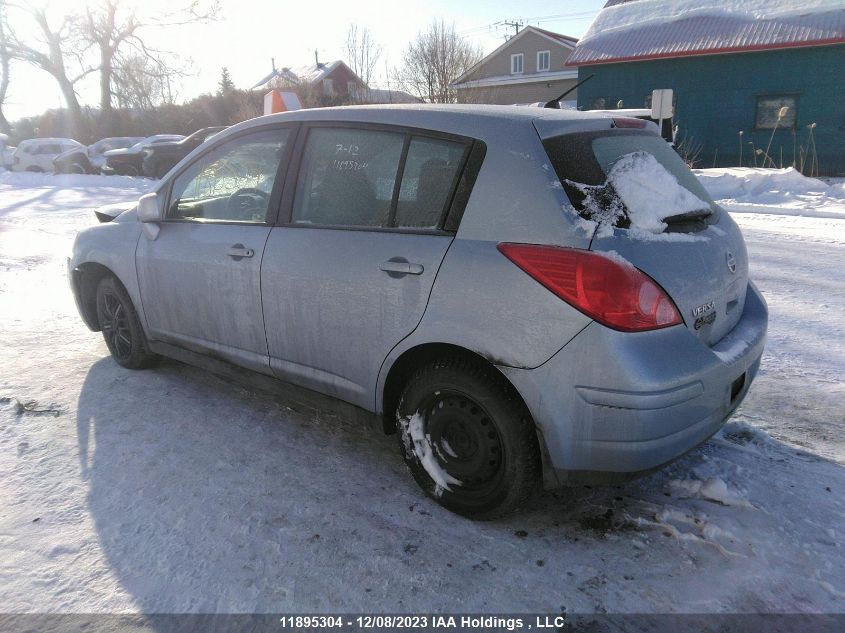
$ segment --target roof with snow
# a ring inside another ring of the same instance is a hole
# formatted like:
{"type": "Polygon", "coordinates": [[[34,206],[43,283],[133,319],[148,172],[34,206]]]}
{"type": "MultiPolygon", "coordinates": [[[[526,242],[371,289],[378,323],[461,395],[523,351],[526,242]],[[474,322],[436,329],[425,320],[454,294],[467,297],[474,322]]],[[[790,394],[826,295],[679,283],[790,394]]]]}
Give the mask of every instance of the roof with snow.
{"type": "Polygon", "coordinates": [[[254,89],[264,86],[272,80],[278,78],[286,82],[294,84],[303,83],[307,83],[314,84],[319,82],[341,65],[346,66],[342,60],[336,60],[332,62],[313,64],[295,68],[289,68],[275,69],[252,87],[254,89]]]}
{"type": "Polygon", "coordinates": [[[400,104],[419,103],[423,103],[423,100],[404,91],[392,89],[364,88],[356,93],[356,97],[364,102],[375,104],[388,104],[395,103],[400,104]]]}
{"type": "Polygon", "coordinates": [[[845,43],[845,3],[840,0],[695,0],[609,0],[580,41],[567,62],[569,66],[675,57],[845,43]]]}

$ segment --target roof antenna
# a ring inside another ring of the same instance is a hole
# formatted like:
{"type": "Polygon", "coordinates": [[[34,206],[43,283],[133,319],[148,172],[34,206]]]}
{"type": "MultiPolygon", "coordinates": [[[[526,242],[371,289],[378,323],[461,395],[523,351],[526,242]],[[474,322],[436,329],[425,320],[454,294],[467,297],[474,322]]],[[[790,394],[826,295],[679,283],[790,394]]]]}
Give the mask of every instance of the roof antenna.
{"type": "Polygon", "coordinates": [[[272,56],[271,59],[271,61],[272,69],[275,74],[276,71],[275,60],[272,56]]]}
{"type": "Polygon", "coordinates": [[[561,109],[560,102],[565,96],[575,90],[581,85],[594,77],[594,74],[590,74],[585,78],[574,85],[556,98],[549,101],[545,103],[544,108],[557,109],[561,109]]]}

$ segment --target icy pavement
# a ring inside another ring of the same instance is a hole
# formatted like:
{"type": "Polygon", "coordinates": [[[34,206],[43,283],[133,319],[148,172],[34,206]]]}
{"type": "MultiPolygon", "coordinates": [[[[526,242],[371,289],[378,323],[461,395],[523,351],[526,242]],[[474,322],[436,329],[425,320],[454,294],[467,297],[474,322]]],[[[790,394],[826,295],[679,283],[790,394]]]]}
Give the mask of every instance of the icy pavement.
{"type": "Polygon", "coordinates": [[[761,374],[735,419],[718,436],[665,471],[627,485],[546,492],[520,515],[492,523],[473,523],[450,514],[422,496],[401,462],[395,437],[385,437],[344,418],[311,410],[174,362],[143,372],[126,371],[110,360],[101,338],[82,325],[65,282],[65,257],[76,229],[95,222],[88,208],[138,196],[144,181],[78,177],[60,182],[4,174],[0,178],[0,599],[4,611],[98,612],[273,611],[641,612],[816,612],[845,611],[845,439],[843,414],[845,362],[845,219],[736,213],[748,242],[753,275],[771,308],[770,336],[761,374]]]}

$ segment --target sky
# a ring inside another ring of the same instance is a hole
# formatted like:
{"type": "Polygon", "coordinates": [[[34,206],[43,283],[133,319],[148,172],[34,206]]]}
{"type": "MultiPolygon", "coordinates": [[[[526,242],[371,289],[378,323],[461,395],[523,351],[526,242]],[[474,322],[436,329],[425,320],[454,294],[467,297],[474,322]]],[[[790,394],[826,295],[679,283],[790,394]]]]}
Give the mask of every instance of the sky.
{"type": "MultiPolygon", "coordinates": [[[[387,69],[399,65],[408,43],[433,20],[442,18],[455,25],[457,32],[482,48],[485,55],[498,47],[515,29],[500,23],[517,21],[580,38],[606,0],[573,0],[555,3],[532,0],[501,2],[439,0],[382,2],[369,0],[323,0],[308,2],[287,2],[271,0],[220,0],[220,9],[213,22],[149,30],[147,37],[152,44],[175,53],[186,76],[177,81],[177,102],[216,90],[222,67],[226,65],[237,88],[249,88],[270,71],[273,57],[277,67],[295,67],[313,63],[315,48],[321,62],[343,58],[347,31],[351,23],[368,28],[383,50],[372,87],[387,87],[387,69]]],[[[4,111],[10,120],[43,112],[46,108],[63,107],[63,101],[54,80],[43,71],[18,62],[11,68],[11,84],[4,111]]],[[[123,0],[143,13],[172,10],[180,0],[123,0]]],[[[93,74],[78,84],[77,91],[83,105],[96,105],[98,98],[97,75],[93,74]]],[[[54,19],[85,6],[84,0],[53,0],[50,4],[54,19]]]]}

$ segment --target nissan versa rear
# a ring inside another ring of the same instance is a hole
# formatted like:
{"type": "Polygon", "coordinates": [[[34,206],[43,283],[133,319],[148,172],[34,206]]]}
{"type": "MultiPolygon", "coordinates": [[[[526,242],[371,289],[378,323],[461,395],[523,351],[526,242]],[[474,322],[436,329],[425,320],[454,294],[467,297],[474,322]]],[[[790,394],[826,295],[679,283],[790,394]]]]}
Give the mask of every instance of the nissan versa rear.
{"type": "Polygon", "coordinates": [[[128,368],[150,367],[162,355],[202,365],[209,357],[247,375],[257,372],[350,404],[380,417],[386,432],[396,432],[403,457],[421,489],[445,507],[473,518],[493,518],[515,509],[542,485],[613,481],[652,471],[683,455],[715,433],[743,399],[759,367],[767,324],[767,305],[749,278],[746,250],[737,224],[713,201],[654,126],[638,120],[544,109],[485,106],[390,106],[307,110],[264,117],[233,126],[187,156],[135,208],[98,211],[102,223],[78,234],[70,264],[72,286],[83,319],[92,330],[101,330],[115,361],[128,368]]]}

